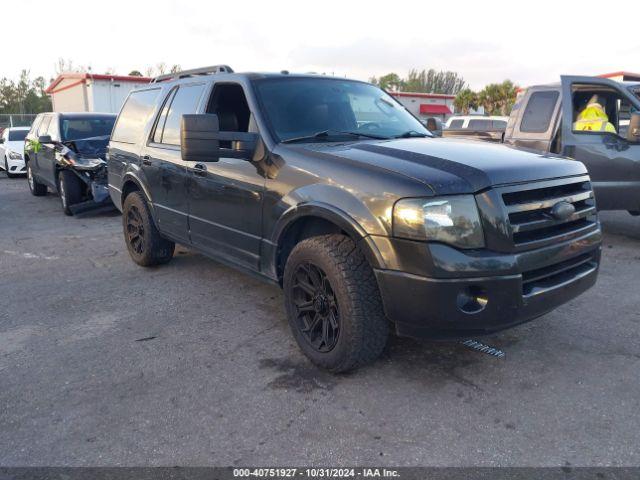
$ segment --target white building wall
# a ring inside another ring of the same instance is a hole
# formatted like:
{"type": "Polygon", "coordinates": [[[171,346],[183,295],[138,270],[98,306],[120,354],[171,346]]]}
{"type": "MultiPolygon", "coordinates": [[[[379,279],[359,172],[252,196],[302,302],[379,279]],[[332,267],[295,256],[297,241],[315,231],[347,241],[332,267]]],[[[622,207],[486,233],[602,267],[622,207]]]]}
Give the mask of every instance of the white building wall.
{"type": "Polygon", "coordinates": [[[90,111],[96,112],[113,113],[118,113],[128,94],[132,90],[147,85],[142,83],[119,81],[97,80],[87,80],[87,89],[89,101],[90,111]]]}
{"type": "Polygon", "coordinates": [[[425,120],[430,117],[434,116],[439,118],[444,121],[450,115],[428,114],[420,114],[420,104],[427,104],[446,105],[452,113],[454,112],[453,99],[444,97],[427,98],[419,96],[414,96],[405,95],[396,97],[405,108],[418,118],[425,120]]]}
{"type": "Polygon", "coordinates": [[[78,79],[64,79],[56,88],[56,92],[52,94],[52,101],[53,111],[58,112],[78,112],[87,111],[88,106],[88,102],[85,96],[85,86],[83,82],[78,84],[78,79]],[[63,89],[66,87],[71,87],[69,88],[63,89]]]}

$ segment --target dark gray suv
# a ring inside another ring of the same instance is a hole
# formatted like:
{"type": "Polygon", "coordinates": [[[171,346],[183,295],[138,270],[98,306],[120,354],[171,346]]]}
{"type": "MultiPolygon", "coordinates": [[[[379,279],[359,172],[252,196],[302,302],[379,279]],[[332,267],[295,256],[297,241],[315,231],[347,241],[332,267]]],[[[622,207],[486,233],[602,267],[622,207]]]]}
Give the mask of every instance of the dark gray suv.
{"type": "Polygon", "coordinates": [[[300,347],[313,362],[332,371],[343,371],[374,360],[383,350],[390,330],[406,336],[448,338],[495,331],[538,317],[582,293],[595,283],[599,265],[601,234],[589,178],[582,163],[519,151],[505,146],[435,138],[393,98],[369,83],[312,75],[233,73],[229,67],[221,66],[161,77],[144,89],[131,92],[118,118],[108,150],[109,188],[114,204],[123,211],[124,239],[133,261],[146,267],[170,261],[176,242],[283,286],[289,324],[300,347]]]}

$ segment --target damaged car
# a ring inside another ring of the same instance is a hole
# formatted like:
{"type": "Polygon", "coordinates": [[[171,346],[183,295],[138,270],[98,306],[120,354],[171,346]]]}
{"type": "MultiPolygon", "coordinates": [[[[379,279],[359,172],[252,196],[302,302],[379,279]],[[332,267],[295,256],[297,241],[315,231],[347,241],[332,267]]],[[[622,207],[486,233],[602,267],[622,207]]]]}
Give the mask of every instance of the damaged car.
{"type": "Polygon", "coordinates": [[[31,193],[36,196],[44,196],[49,189],[59,194],[64,213],[70,215],[111,206],[107,183],[106,150],[116,117],[112,114],[102,113],[44,113],[37,116],[26,138],[24,156],[26,165],[28,182],[31,193]]]}

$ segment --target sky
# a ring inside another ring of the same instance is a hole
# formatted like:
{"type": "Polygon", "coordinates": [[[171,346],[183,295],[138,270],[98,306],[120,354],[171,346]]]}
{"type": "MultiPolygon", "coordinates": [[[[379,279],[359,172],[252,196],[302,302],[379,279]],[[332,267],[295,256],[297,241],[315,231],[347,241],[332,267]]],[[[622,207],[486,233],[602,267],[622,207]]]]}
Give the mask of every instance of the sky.
{"type": "Polygon", "coordinates": [[[93,73],[113,72],[124,75],[135,69],[144,73],[147,68],[162,62],[168,65],[178,64],[184,69],[226,63],[236,71],[280,71],[325,73],[364,80],[391,72],[404,76],[412,68],[458,71],[473,89],[479,89],[488,83],[509,79],[521,86],[557,81],[560,74],[598,74],[623,70],[640,72],[640,36],[631,23],[623,22],[619,15],[609,25],[617,28],[615,32],[606,31],[607,22],[598,20],[598,6],[593,1],[500,1],[482,0],[378,2],[374,1],[322,0],[311,1],[245,0],[227,1],[147,0],[59,1],[22,0],[7,2],[2,17],[15,19],[3,23],[4,48],[0,60],[0,77],[17,78],[22,69],[28,69],[33,76],[55,77],[55,66],[59,58],[72,61],[74,65],[90,66],[93,73]]]}

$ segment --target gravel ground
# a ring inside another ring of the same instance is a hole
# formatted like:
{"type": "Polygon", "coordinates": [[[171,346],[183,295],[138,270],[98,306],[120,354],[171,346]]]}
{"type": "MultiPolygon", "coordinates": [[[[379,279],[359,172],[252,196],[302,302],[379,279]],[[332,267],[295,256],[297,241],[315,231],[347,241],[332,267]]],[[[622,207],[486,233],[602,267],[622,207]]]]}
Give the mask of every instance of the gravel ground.
{"type": "Polygon", "coordinates": [[[124,246],[118,212],[78,217],[64,217],[57,196],[31,197],[24,179],[8,179],[0,173],[0,466],[164,465],[334,465],[529,466],[640,465],[640,328],[638,285],[640,271],[640,220],[625,213],[603,213],[605,241],[601,273],[597,286],[583,296],[536,321],[483,340],[506,351],[505,358],[495,358],[456,344],[393,339],[383,357],[373,365],[350,374],[335,376],[315,369],[299,352],[286,325],[281,290],[180,247],[173,262],[160,268],[143,269],[132,263],[124,246]]]}

